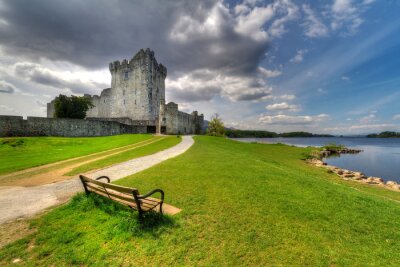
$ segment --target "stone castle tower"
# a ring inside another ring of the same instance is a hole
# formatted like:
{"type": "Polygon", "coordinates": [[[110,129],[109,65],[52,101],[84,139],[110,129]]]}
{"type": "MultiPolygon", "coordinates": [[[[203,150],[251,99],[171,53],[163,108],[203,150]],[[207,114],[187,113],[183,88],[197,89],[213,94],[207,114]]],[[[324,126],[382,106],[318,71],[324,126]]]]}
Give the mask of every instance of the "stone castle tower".
{"type": "MultiPolygon", "coordinates": [[[[109,64],[109,68],[111,75],[111,88],[104,89],[100,95],[86,95],[84,96],[90,98],[94,107],[87,111],[86,118],[99,120],[116,121],[130,125],[139,125],[147,127],[147,132],[153,132],[173,134],[181,134],[200,133],[203,125],[203,115],[198,115],[197,110],[191,114],[182,112],[178,110],[178,105],[172,102],[165,104],[165,81],[167,74],[167,68],[161,64],[158,63],[154,56],[154,52],[147,48],[146,50],[141,49],[131,60],[116,61],[109,64]]],[[[47,104],[47,117],[52,118],[54,114],[54,100],[47,104]]]]}
{"type": "Polygon", "coordinates": [[[87,112],[87,117],[128,118],[135,120],[154,120],[158,119],[159,113],[159,108],[161,101],[165,99],[165,80],[167,73],[167,69],[162,64],[158,64],[154,56],[154,52],[149,49],[143,50],[142,48],[131,60],[116,61],[109,64],[109,69],[112,77],[111,82],[111,88],[103,91],[100,96],[93,96],[92,101],[95,107],[87,112]]]}

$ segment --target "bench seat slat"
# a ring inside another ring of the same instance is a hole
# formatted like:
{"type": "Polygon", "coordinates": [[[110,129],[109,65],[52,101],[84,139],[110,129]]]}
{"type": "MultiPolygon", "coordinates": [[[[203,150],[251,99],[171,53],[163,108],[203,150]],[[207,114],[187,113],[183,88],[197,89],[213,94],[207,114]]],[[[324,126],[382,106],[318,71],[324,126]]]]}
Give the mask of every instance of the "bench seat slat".
{"type": "Polygon", "coordinates": [[[129,206],[133,208],[137,209],[136,203],[134,202],[126,201],[119,198],[117,198],[111,195],[109,197],[106,192],[98,190],[91,188],[88,190],[90,191],[100,195],[111,199],[122,204],[129,206]]]}
{"type": "Polygon", "coordinates": [[[85,182],[88,183],[92,183],[100,186],[103,187],[103,186],[107,188],[115,190],[121,192],[125,193],[132,194],[133,191],[137,191],[137,189],[116,185],[109,183],[105,183],[92,179],[82,176],[85,182]]]}
{"type": "Polygon", "coordinates": [[[114,194],[122,197],[129,198],[129,199],[133,198],[133,194],[131,193],[125,193],[114,190],[115,189],[106,188],[102,186],[96,184],[90,183],[88,183],[85,185],[100,189],[108,192],[112,192],[114,194]]]}
{"type": "Polygon", "coordinates": [[[117,194],[119,193],[113,190],[109,190],[105,191],[103,188],[95,186],[88,184],[87,183],[87,187],[96,191],[96,192],[98,191],[102,192],[108,196],[108,194],[113,196],[114,197],[119,198],[126,201],[135,203],[134,198],[133,200],[133,195],[121,194],[117,194]]]}

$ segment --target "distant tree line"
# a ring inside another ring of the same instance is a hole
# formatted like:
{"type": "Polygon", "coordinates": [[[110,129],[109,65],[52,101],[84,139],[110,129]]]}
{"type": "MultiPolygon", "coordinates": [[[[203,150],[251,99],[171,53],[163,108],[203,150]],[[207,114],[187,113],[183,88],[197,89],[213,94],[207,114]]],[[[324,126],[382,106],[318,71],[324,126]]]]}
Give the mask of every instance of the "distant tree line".
{"type": "Polygon", "coordinates": [[[383,132],[382,132],[378,134],[374,133],[376,134],[370,134],[366,136],[369,138],[400,138],[400,132],[389,131],[385,131],[383,132]]]}
{"type": "Polygon", "coordinates": [[[231,129],[227,129],[226,132],[226,136],[230,137],[231,138],[243,138],[247,137],[264,138],[271,138],[278,137],[278,134],[274,132],[265,131],[257,130],[243,130],[231,129]]]}
{"type": "Polygon", "coordinates": [[[287,137],[333,137],[333,135],[325,134],[315,134],[307,132],[296,132],[278,133],[266,131],[258,130],[246,130],[230,129],[226,129],[226,136],[230,137],[231,138],[266,138],[287,137]]]}

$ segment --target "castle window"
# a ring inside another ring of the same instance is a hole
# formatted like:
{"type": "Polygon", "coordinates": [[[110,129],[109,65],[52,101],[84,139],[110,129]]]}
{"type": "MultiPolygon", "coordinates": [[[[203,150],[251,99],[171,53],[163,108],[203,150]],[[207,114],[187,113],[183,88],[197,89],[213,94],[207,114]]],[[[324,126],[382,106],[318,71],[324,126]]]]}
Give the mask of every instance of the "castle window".
{"type": "Polygon", "coordinates": [[[129,79],[129,73],[130,72],[126,71],[124,73],[124,78],[125,80],[129,79]]]}
{"type": "Polygon", "coordinates": [[[123,95],[125,95],[125,88],[123,91],[123,95]]]}
{"type": "Polygon", "coordinates": [[[124,106],[125,104],[125,99],[124,101],[124,106]]]}
{"type": "Polygon", "coordinates": [[[106,103],[105,99],[104,102],[105,103],[106,103]]]}

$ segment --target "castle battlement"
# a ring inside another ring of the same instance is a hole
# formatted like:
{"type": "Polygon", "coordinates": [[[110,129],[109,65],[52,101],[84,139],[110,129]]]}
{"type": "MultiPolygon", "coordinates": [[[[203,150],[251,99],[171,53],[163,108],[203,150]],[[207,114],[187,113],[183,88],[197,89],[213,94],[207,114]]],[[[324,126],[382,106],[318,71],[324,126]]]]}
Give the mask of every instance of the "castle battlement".
{"type": "Polygon", "coordinates": [[[138,52],[128,61],[127,59],[123,59],[122,62],[117,60],[113,62],[109,63],[109,69],[111,73],[115,72],[126,71],[131,71],[138,68],[148,69],[152,63],[155,70],[161,74],[165,78],[167,75],[167,68],[163,65],[158,63],[154,56],[154,52],[148,48],[145,50],[142,49],[138,52]]]}

